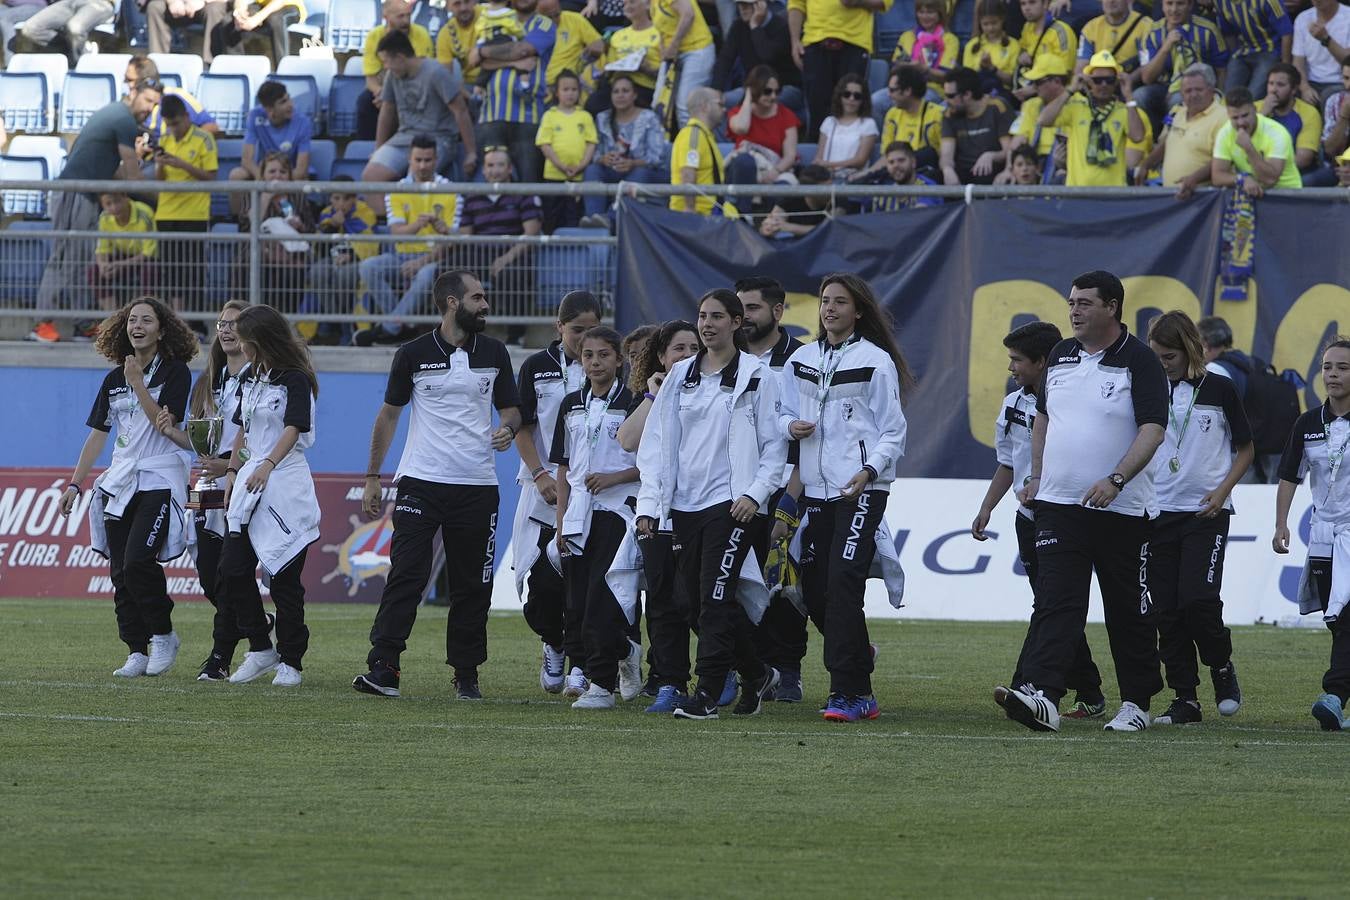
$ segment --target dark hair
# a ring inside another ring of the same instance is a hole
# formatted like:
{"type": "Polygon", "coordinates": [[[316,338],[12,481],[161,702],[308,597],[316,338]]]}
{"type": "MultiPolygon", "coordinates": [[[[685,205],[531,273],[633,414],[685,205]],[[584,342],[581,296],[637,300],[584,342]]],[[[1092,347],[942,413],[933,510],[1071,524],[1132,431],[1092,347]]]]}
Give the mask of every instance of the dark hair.
{"type": "MultiPolygon", "coordinates": [[[[618,73],[610,77],[609,81],[611,96],[614,87],[621,81],[627,82],[634,91],[635,95],[637,92],[637,84],[633,77],[627,73],[618,73]]],[[[620,139],[619,124],[613,110],[612,101],[611,103],[609,120],[611,136],[615,144],[620,144],[620,139]]]]}
{"type": "Polygon", "coordinates": [[[582,345],[588,340],[601,340],[610,345],[622,361],[623,350],[622,352],[623,337],[611,327],[600,325],[591,328],[584,332],[581,338],[582,345]]]}
{"type": "Polygon", "coordinates": [[[944,80],[944,84],[950,83],[955,85],[957,94],[969,93],[976,100],[983,98],[984,94],[981,83],[980,76],[973,70],[964,66],[951,69],[944,80]]]}
{"type": "MultiPolygon", "coordinates": [[[[699,298],[696,308],[700,309],[707,300],[715,300],[722,305],[730,317],[744,319],[744,306],[740,299],[735,292],[726,288],[716,288],[706,292],[699,298]]],[[[738,328],[733,331],[733,344],[737,350],[744,351],[748,349],[748,342],[743,329],[738,328]]]]}
{"type": "Polygon", "coordinates": [[[698,330],[696,325],[685,320],[670,320],[661,325],[647,345],[646,349],[635,365],[630,375],[630,385],[635,392],[646,392],[647,382],[652,374],[666,371],[661,359],[676,335],[683,331],[690,331],[698,341],[698,330]]]}
{"type": "Polygon", "coordinates": [[[412,57],[416,55],[408,34],[398,31],[389,31],[380,39],[375,52],[406,57],[412,57]]]}
{"type": "Polygon", "coordinates": [[[554,80],[553,86],[555,93],[559,83],[565,79],[571,79],[577,82],[580,87],[580,77],[575,71],[569,68],[565,68],[558,73],[554,80]]]}
{"type": "Polygon", "coordinates": [[[831,173],[823,165],[812,164],[803,166],[797,171],[799,183],[807,185],[827,184],[831,182],[831,173]]]}
{"type": "Polygon", "coordinates": [[[738,293],[752,291],[758,291],[765,302],[772,306],[785,303],[786,293],[782,284],[776,279],[766,276],[753,276],[735,281],[734,290],[738,293]]]}
{"type": "Polygon", "coordinates": [[[1232,88],[1227,89],[1225,93],[1225,103],[1228,108],[1239,108],[1245,106],[1254,104],[1254,98],[1252,93],[1248,88],[1241,86],[1237,86],[1232,88]]]}
{"type": "Polygon", "coordinates": [[[1006,23],[1008,9],[1003,0],[978,0],[975,13],[975,21],[977,26],[980,19],[988,17],[997,17],[1001,19],[1006,23]]]}
{"type": "Polygon", "coordinates": [[[1290,80],[1291,85],[1295,90],[1301,85],[1302,77],[1298,69],[1293,64],[1282,62],[1272,65],[1268,72],[1268,76],[1274,74],[1285,74],[1290,80]]]}
{"type": "Polygon", "coordinates": [[[926,94],[928,87],[925,77],[916,67],[906,64],[895,65],[890,74],[890,78],[898,80],[898,90],[908,90],[914,97],[923,98],[926,94]]]}
{"type": "Polygon", "coordinates": [[[245,309],[236,320],[235,329],[240,341],[250,343],[254,348],[253,371],[256,378],[265,372],[270,375],[285,371],[298,371],[307,379],[314,397],[318,397],[318,381],[307,347],[281,313],[268,305],[252,305],[245,309]]]}
{"type": "Polygon", "coordinates": [[[573,290],[564,295],[559,304],[558,313],[558,320],[560,324],[565,324],[587,313],[593,313],[599,320],[602,316],[602,305],[592,292],[584,290],[573,290]]]}
{"type": "Polygon", "coordinates": [[[138,80],[145,78],[153,78],[158,79],[159,75],[159,71],[156,63],[147,56],[143,55],[134,55],[128,62],[128,67],[132,69],[134,76],[134,80],[138,80]]]}
{"type": "Polygon", "coordinates": [[[623,352],[626,356],[633,346],[640,342],[648,341],[658,332],[658,327],[654,325],[643,325],[637,327],[624,336],[623,341],[623,352]]]}
{"type": "Polygon", "coordinates": [[[188,116],[188,108],[182,97],[176,94],[169,94],[162,97],[160,105],[160,115],[162,120],[175,119],[188,116]]]}
{"type": "MultiPolygon", "coordinates": [[[[917,383],[901,351],[894,333],[894,323],[890,314],[881,304],[867,281],[854,273],[832,273],[825,276],[819,287],[818,296],[830,285],[838,284],[848,292],[854,303],[858,316],[856,331],[887,353],[895,364],[900,381],[900,390],[917,383]]],[[[823,340],[826,336],[822,325],[817,337],[823,340]]]]}
{"type": "Polygon", "coordinates": [[[1350,336],[1340,335],[1336,335],[1331,338],[1323,349],[1320,355],[1325,355],[1325,353],[1332,349],[1341,349],[1350,350],[1350,336]]]}
{"type": "Polygon", "coordinates": [[[1015,351],[1034,363],[1047,358],[1053,347],[1062,340],[1062,335],[1058,327],[1051,323],[1038,321],[1019,326],[1003,338],[1003,345],[1007,348],[1015,351]]]}
{"type": "Polygon", "coordinates": [[[1147,335],[1149,341],[1157,343],[1164,347],[1181,352],[1187,359],[1187,378],[1194,378],[1203,374],[1205,370],[1204,349],[1201,337],[1194,323],[1186,313],[1179,310],[1175,310],[1155,316],[1149,323],[1147,335]]]}
{"type": "Polygon", "coordinates": [[[916,157],[916,153],[913,147],[907,142],[895,140],[887,144],[882,155],[883,158],[893,152],[902,152],[912,157],[916,157]]]}
{"type": "Polygon", "coordinates": [[[1080,275],[1072,281],[1072,287],[1081,290],[1096,289],[1099,298],[1105,301],[1114,301],[1117,306],[1115,317],[1117,321],[1122,321],[1123,315],[1124,288],[1119,278],[1112,273],[1102,270],[1094,270],[1080,275]]]}
{"type": "Polygon", "coordinates": [[[410,145],[410,149],[430,149],[434,151],[438,149],[435,139],[430,135],[419,133],[412,138],[410,145]]]}
{"type": "Polygon", "coordinates": [[[288,179],[294,176],[294,170],[292,161],[285,151],[276,150],[265,154],[258,164],[260,179],[269,162],[277,161],[283,163],[286,169],[288,179]]]}
{"type": "Polygon", "coordinates": [[[940,24],[946,27],[949,17],[945,0],[914,0],[914,6],[916,13],[921,8],[927,8],[931,11],[938,13],[940,17],[940,24]]]}
{"type": "Polygon", "coordinates": [[[1019,158],[1025,158],[1030,160],[1033,165],[1039,165],[1040,161],[1034,146],[1028,143],[1018,146],[1012,153],[1010,157],[1009,163],[1019,158]]]}
{"type": "Polygon", "coordinates": [[[747,73],[744,83],[746,98],[752,102],[757,99],[770,80],[778,81],[781,87],[782,81],[774,69],[770,66],[761,64],[754,67],[747,73]]]}
{"type": "Polygon", "coordinates": [[[333,182],[349,182],[354,183],[354,179],[350,174],[342,173],[333,176],[330,180],[333,182]]]}
{"type": "Polygon", "coordinates": [[[199,348],[197,338],[190,328],[171,308],[158,298],[143,296],[132,300],[108,317],[100,324],[95,346],[98,353],[115,365],[122,365],[127,357],[135,353],[126,331],[127,321],[132,307],[143,304],[151,307],[159,323],[160,329],[159,353],[164,360],[187,362],[196,356],[199,348]]]}
{"type": "Polygon", "coordinates": [[[849,85],[856,85],[860,88],[861,98],[859,110],[859,118],[867,118],[872,116],[872,107],[871,94],[866,80],[854,73],[848,71],[836,84],[831,98],[830,111],[831,115],[838,118],[843,116],[843,94],[849,85]]]}
{"type": "Polygon", "coordinates": [[[1223,317],[1213,316],[1207,316],[1200,319],[1195,323],[1205,345],[1209,347],[1218,349],[1231,348],[1233,344],[1233,334],[1230,326],[1223,317]]]}
{"type": "Polygon", "coordinates": [[[270,108],[287,96],[287,90],[284,84],[274,81],[265,81],[259,88],[257,94],[257,101],[262,107],[270,108]]]}
{"type": "Polygon", "coordinates": [[[478,280],[476,275],[466,270],[452,270],[439,274],[434,283],[432,291],[434,305],[439,314],[445,315],[449,298],[462,299],[467,291],[469,279],[478,280]]]}
{"type": "MultiPolygon", "coordinates": [[[[205,370],[193,386],[189,402],[190,417],[199,418],[213,414],[214,393],[217,387],[216,380],[219,373],[227,364],[227,357],[220,342],[218,331],[209,348],[205,370]]],[[[237,300],[228,300],[222,307],[221,314],[230,310],[242,311],[249,308],[247,301],[237,300]]]]}

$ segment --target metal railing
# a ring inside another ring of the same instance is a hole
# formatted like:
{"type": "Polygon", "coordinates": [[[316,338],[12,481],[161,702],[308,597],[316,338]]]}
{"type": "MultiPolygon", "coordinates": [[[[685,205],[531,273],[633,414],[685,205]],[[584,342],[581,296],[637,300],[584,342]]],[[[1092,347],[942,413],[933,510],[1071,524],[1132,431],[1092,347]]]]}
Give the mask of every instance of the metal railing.
{"type": "MultiPolygon", "coordinates": [[[[606,206],[620,193],[665,205],[670,198],[693,194],[742,201],[749,198],[827,197],[836,203],[882,197],[928,197],[967,202],[1019,197],[1050,197],[1066,201],[1171,195],[1167,188],[1072,188],[1045,186],[704,185],[690,186],[582,183],[516,184],[433,184],[326,182],[212,182],[211,195],[247,195],[249,211],[242,231],[218,220],[214,231],[149,234],[157,244],[157,261],[134,269],[113,283],[99,277],[93,266],[95,243],[110,234],[93,231],[57,231],[30,217],[9,215],[0,236],[0,318],[94,319],[134,294],[150,292],[171,299],[186,319],[211,320],[227,298],[270,303],[300,321],[343,325],[384,320],[398,307],[398,320],[409,324],[435,322],[428,289],[437,268],[465,268],[481,274],[493,305],[492,320],[508,326],[552,322],[558,298],[568,290],[589,289],[602,296],[612,311],[617,241],[606,229],[591,229],[547,236],[285,234],[265,233],[260,194],[287,194],[321,206],[331,192],[366,196],[377,210],[382,196],[392,192],[437,195],[526,195],[606,198],[606,206]],[[408,242],[429,243],[437,256],[419,279],[396,245],[408,242]],[[57,279],[62,288],[55,301],[39,309],[38,288],[44,277],[57,279]],[[495,265],[510,250],[510,265],[495,265]]],[[[204,193],[199,184],[146,181],[88,181],[0,182],[6,208],[35,208],[34,196],[65,191],[147,194],[204,193]]],[[[1332,188],[1269,192],[1330,202],[1350,202],[1350,190],[1332,188]]]]}

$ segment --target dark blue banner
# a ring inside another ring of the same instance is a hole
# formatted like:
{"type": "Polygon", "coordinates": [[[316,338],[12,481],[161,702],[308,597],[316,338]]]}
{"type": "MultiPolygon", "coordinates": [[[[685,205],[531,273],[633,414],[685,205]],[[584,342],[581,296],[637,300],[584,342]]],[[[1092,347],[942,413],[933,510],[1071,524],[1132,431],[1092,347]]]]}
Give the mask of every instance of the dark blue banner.
{"type": "Polygon", "coordinates": [[[1224,195],[1210,191],[1187,202],[1153,196],[1112,200],[1007,199],[838,218],[793,241],[770,241],[743,223],[671,211],[625,199],[619,217],[618,326],[625,330],[641,324],[694,315],[696,299],[705,291],[757,273],[779,278],[790,293],[785,321],[796,333],[816,332],[816,291],[821,277],[832,271],[854,271],[868,279],[896,320],[900,343],[920,382],[904,399],[911,435],[902,475],[932,477],[983,477],[993,470],[992,425],[1007,387],[1005,333],[1038,318],[1068,330],[1066,296],[1073,276],[1098,267],[1118,274],[1126,285],[1125,322],[1138,334],[1158,312],[1181,308],[1194,318],[1211,313],[1224,316],[1233,327],[1236,346],[1308,377],[1310,396],[1320,391],[1315,357],[1325,335],[1350,328],[1350,239],[1350,205],[1273,198],[1258,203],[1254,267],[1246,301],[1215,300],[1224,195]]]}

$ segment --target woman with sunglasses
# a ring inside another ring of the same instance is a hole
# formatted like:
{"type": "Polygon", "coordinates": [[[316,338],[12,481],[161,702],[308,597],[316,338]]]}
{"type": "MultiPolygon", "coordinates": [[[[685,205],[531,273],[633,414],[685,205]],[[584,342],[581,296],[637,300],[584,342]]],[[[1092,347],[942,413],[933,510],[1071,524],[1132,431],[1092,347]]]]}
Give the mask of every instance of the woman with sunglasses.
{"type": "Polygon", "coordinates": [[[797,161],[797,147],[801,122],[793,111],[778,101],[781,81],[771,68],[762,64],[751,69],[745,80],[746,95],[742,102],[728,113],[727,131],[735,142],[735,148],[726,161],[727,182],[740,184],[772,184],[780,181],[795,183],[792,170],[797,161]]]}
{"type": "Polygon", "coordinates": [[[833,182],[844,182],[867,166],[879,136],[879,130],[872,116],[871,98],[862,79],[852,74],[847,74],[836,85],[831,102],[831,114],[820,127],[819,146],[814,163],[830,171],[833,182]]]}

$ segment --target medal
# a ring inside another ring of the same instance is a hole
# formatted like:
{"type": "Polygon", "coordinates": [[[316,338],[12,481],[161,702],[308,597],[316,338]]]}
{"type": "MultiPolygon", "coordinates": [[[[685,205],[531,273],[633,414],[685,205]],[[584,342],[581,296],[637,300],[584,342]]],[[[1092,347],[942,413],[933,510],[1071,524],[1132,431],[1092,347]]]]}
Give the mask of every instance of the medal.
{"type": "Polygon", "coordinates": [[[1169,421],[1172,427],[1177,433],[1177,444],[1175,453],[1168,463],[1169,471],[1174,474],[1178,473],[1181,467],[1180,455],[1183,441],[1190,422],[1191,416],[1200,388],[1206,376],[1202,376],[1199,384],[1195,386],[1186,411],[1184,419],[1179,427],[1171,405],[1168,410],[1169,421]]]}
{"type": "Polygon", "coordinates": [[[1175,474],[1179,472],[1180,466],[1180,462],[1179,457],[1173,456],[1169,461],[1168,465],[1171,472],[1175,474]]]}
{"type": "Polygon", "coordinates": [[[115,441],[115,445],[119,448],[126,448],[129,444],[129,437],[124,433],[119,433],[119,434],[115,441]]]}

